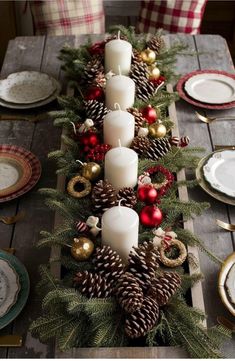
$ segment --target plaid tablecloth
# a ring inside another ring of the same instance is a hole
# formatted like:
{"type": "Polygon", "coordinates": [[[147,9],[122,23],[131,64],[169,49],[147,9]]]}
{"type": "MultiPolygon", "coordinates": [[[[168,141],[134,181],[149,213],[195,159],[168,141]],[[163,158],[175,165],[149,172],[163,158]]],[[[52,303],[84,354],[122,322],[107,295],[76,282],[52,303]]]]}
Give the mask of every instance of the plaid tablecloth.
{"type": "Polygon", "coordinates": [[[105,30],[105,19],[103,5],[103,0],[48,0],[46,1],[29,1],[30,7],[32,13],[35,31],[36,35],[46,34],[53,35],[67,35],[86,34],[103,33],[105,30]]]}
{"type": "Polygon", "coordinates": [[[177,33],[177,32],[181,33],[198,34],[200,31],[200,27],[207,0],[165,0],[149,1],[141,1],[141,6],[138,24],[137,27],[140,32],[146,32],[155,33],[158,28],[162,28],[168,32],[177,33]]]}

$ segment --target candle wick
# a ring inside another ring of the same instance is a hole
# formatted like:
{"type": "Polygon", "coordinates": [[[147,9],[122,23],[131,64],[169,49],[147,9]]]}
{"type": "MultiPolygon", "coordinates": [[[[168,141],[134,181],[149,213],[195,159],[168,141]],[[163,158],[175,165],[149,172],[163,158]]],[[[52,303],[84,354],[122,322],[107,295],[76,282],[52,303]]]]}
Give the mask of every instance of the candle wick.
{"type": "Polygon", "coordinates": [[[118,67],[119,75],[122,75],[121,70],[121,68],[119,64],[118,67]]]}
{"type": "Polygon", "coordinates": [[[124,198],[121,198],[118,203],[118,211],[120,215],[122,215],[121,202],[125,200],[124,198]]]}
{"type": "Polygon", "coordinates": [[[120,40],[120,29],[118,32],[118,40],[120,40]]]}
{"type": "Polygon", "coordinates": [[[114,103],[114,108],[119,110],[120,112],[121,108],[119,103],[118,103],[114,103]]]}
{"type": "MultiPolygon", "coordinates": [[[[121,141],[119,137],[118,142],[118,144],[119,148],[122,148],[121,141]]],[[[121,150],[122,149],[120,149],[120,150],[121,150]]]]}

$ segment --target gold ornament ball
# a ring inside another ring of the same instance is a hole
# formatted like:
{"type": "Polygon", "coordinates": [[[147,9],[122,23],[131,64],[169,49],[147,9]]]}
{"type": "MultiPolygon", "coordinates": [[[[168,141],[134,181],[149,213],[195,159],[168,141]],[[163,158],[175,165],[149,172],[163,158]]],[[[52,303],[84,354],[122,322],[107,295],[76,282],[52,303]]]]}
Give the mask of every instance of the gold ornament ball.
{"type": "Polygon", "coordinates": [[[149,79],[156,80],[160,77],[160,72],[159,68],[155,67],[157,66],[152,66],[151,68],[150,66],[149,75],[149,79]]]}
{"type": "Polygon", "coordinates": [[[94,244],[89,238],[83,237],[79,237],[81,238],[74,238],[74,241],[71,248],[71,253],[74,259],[75,259],[78,261],[83,261],[88,260],[94,250],[94,244]]]}
{"type": "Polygon", "coordinates": [[[154,138],[161,138],[165,136],[167,131],[165,126],[164,125],[160,123],[161,124],[157,123],[154,123],[150,125],[148,129],[149,129],[149,134],[154,138]]]}
{"type": "Polygon", "coordinates": [[[90,163],[85,163],[82,170],[82,176],[87,179],[91,181],[92,181],[98,178],[101,172],[101,168],[100,165],[94,162],[88,162],[90,163]]]}
{"type": "Polygon", "coordinates": [[[147,49],[141,52],[141,57],[144,62],[148,64],[150,64],[154,63],[156,59],[156,55],[154,51],[148,48],[147,49]]]}

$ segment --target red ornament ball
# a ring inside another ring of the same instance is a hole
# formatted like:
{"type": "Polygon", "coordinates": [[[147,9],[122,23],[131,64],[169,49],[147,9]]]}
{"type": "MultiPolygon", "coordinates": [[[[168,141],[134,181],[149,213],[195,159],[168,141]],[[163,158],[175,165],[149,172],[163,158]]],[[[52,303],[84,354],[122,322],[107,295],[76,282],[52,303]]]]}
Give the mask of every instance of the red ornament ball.
{"type": "Polygon", "coordinates": [[[100,143],[99,138],[97,134],[98,133],[92,132],[87,132],[83,134],[82,134],[80,138],[80,143],[85,147],[88,149],[89,148],[93,148],[100,143]]]}
{"type": "Polygon", "coordinates": [[[166,78],[163,76],[159,76],[159,78],[155,79],[153,78],[149,80],[153,83],[154,83],[154,84],[156,87],[163,83],[164,81],[165,83],[166,78]]]}
{"type": "Polygon", "coordinates": [[[149,105],[142,109],[141,112],[143,116],[146,120],[148,123],[149,124],[150,124],[154,123],[157,119],[157,114],[155,109],[149,104],[149,105]]]}
{"type": "Polygon", "coordinates": [[[104,99],[104,93],[103,89],[99,87],[93,86],[94,87],[90,87],[87,92],[84,98],[85,98],[86,101],[91,100],[95,100],[100,101],[104,99]]]}
{"type": "Polygon", "coordinates": [[[143,207],[139,215],[140,217],[140,221],[144,226],[153,228],[154,227],[158,226],[162,223],[163,217],[163,215],[160,209],[154,205],[150,205],[143,207]]]}
{"type": "Polygon", "coordinates": [[[101,41],[103,42],[98,42],[92,45],[88,50],[91,55],[102,55],[104,53],[104,49],[105,47],[106,41],[101,41]]]}
{"type": "Polygon", "coordinates": [[[155,202],[156,202],[158,195],[157,191],[152,185],[148,184],[139,187],[137,193],[139,200],[146,203],[151,204],[155,202]]]}

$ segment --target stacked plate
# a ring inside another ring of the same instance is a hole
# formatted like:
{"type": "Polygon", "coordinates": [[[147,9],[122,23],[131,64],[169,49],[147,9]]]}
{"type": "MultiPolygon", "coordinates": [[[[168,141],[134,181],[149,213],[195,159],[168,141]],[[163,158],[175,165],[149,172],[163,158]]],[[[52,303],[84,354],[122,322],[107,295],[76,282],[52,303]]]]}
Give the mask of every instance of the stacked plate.
{"type": "Polygon", "coordinates": [[[177,90],[179,94],[183,99],[192,104],[199,107],[209,109],[227,109],[235,107],[235,74],[231,74],[223,71],[211,70],[205,70],[199,71],[192,72],[186,75],[180,79],[177,85],[177,90]]]}
{"type": "Polygon", "coordinates": [[[12,145],[0,145],[0,203],[8,201],[16,198],[24,194],[34,187],[40,177],[41,173],[41,167],[40,162],[36,156],[32,153],[24,148],[12,145]]]}
{"type": "Polygon", "coordinates": [[[57,80],[44,73],[33,71],[24,71],[11,74],[6,78],[0,81],[0,105],[8,108],[17,109],[28,109],[45,105],[54,100],[59,94],[61,90],[61,86],[57,80]]]}
{"type": "Polygon", "coordinates": [[[198,167],[196,171],[196,175],[200,185],[205,191],[213,197],[223,202],[228,204],[235,205],[235,150],[221,150],[212,153],[200,161],[198,167]]]}
{"type": "Polygon", "coordinates": [[[7,325],[16,318],[23,308],[27,300],[29,293],[29,277],[27,272],[25,268],[21,262],[14,256],[3,251],[0,251],[0,330],[7,325]]]}

